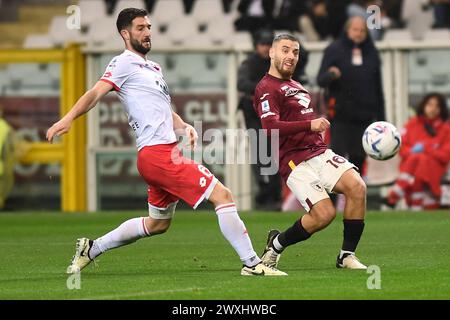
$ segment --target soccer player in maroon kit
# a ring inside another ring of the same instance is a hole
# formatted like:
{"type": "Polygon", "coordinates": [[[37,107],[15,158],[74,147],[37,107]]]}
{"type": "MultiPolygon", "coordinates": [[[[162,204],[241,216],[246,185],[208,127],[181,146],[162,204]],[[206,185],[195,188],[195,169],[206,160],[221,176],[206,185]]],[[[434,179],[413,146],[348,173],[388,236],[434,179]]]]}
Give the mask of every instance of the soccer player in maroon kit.
{"type": "Polygon", "coordinates": [[[279,166],[280,174],[307,212],[289,228],[282,232],[273,229],[269,232],[267,244],[262,258],[264,263],[276,267],[281,253],[286,247],[308,239],[311,235],[327,227],[336,216],[336,210],[327,193],[344,193],[346,200],[343,216],[344,229],[342,249],[337,257],[336,266],[340,268],[367,269],[355,256],[355,251],[363,231],[366,203],[366,186],[355,166],[343,157],[336,154],[325,144],[321,133],[331,126],[325,118],[316,118],[311,104],[311,98],[308,92],[302,85],[291,78],[299,58],[299,40],[290,34],[282,34],[275,37],[270,51],[271,65],[269,71],[257,86],[254,98],[254,107],[261,120],[262,126],[270,135],[273,130],[278,130],[279,139],[279,166]]]}

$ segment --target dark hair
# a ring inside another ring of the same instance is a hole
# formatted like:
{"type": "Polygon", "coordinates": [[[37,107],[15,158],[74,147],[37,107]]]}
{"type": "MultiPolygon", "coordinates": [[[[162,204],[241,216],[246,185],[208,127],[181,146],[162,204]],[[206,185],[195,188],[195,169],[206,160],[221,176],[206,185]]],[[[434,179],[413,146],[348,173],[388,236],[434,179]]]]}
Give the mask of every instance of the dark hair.
{"type": "Polygon", "coordinates": [[[418,106],[416,112],[418,116],[424,115],[424,109],[430,99],[434,98],[438,101],[438,105],[440,110],[440,118],[445,121],[448,119],[448,110],[447,106],[446,99],[442,94],[436,92],[432,92],[432,93],[427,94],[421,101],[418,106]]]}
{"type": "Polygon", "coordinates": [[[276,35],[273,40],[272,44],[274,44],[282,40],[288,40],[296,42],[300,44],[300,42],[298,38],[291,34],[286,33],[282,33],[277,35],[276,35]]]}
{"type": "Polygon", "coordinates": [[[272,44],[274,36],[274,32],[270,29],[261,29],[257,31],[256,31],[253,36],[253,44],[255,48],[257,44],[273,45],[272,44]]]}
{"type": "Polygon", "coordinates": [[[129,28],[127,27],[131,26],[133,20],[137,17],[143,17],[147,16],[148,12],[147,11],[143,9],[131,8],[126,8],[121,11],[118,16],[116,24],[119,33],[124,29],[129,28]]]}

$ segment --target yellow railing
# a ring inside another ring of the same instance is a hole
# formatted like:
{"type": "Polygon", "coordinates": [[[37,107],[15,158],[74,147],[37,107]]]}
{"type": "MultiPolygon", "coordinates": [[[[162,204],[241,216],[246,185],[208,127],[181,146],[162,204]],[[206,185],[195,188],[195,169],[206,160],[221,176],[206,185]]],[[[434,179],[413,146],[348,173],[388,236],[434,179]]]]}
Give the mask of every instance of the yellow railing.
{"type": "MultiPolygon", "coordinates": [[[[60,143],[51,144],[43,142],[32,143],[30,148],[20,161],[25,164],[36,163],[46,164],[51,163],[58,163],[62,164],[61,181],[61,209],[68,212],[81,211],[86,211],[87,207],[86,186],[86,120],[84,115],[74,122],[69,133],[65,135],[60,143]]],[[[0,63],[61,63],[60,110],[61,116],[68,112],[85,90],[85,59],[78,45],[70,45],[66,48],[58,50],[0,50],[0,63]]]]}

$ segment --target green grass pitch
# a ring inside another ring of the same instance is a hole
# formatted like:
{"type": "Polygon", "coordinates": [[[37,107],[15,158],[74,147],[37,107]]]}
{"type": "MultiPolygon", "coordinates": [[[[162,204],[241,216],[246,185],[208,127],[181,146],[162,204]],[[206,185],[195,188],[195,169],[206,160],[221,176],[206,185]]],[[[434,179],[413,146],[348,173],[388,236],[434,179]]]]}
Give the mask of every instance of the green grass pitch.
{"type": "MultiPolygon", "coordinates": [[[[114,228],[127,219],[145,214],[144,212],[79,214],[45,213],[12,213],[0,214],[0,249],[2,260],[0,264],[0,299],[183,299],[187,300],[200,299],[276,299],[450,299],[450,212],[369,212],[366,219],[366,228],[357,252],[362,262],[368,265],[376,265],[380,268],[381,289],[368,289],[367,284],[372,274],[358,270],[341,270],[335,268],[335,259],[342,242],[342,218],[340,214],[331,225],[305,242],[291,247],[282,254],[279,267],[289,273],[289,277],[240,277],[241,264],[236,254],[221,235],[214,212],[178,211],[175,216],[171,228],[166,234],[141,240],[134,244],[107,252],[98,258],[98,266],[90,265],[81,274],[81,289],[69,290],[66,285],[67,277],[65,270],[74,252],[75,238],[82,236],[95,238],[114,228]]],[[[298,214],[250,212],[241,214],[251,236],[255,250],[260,254],[263,249],[268,229],[273,227],[285,229],[297,218],[298,214]]]]}

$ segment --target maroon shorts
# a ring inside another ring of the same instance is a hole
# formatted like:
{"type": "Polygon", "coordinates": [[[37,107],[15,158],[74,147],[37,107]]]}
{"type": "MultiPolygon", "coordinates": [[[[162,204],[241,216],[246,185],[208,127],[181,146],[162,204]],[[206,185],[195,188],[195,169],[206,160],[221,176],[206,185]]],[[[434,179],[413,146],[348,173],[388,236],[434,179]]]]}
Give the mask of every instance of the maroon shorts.
{"type": "Polygon", "coordinates": [[[151,146],[147,146],[141,149],[138,154],[137,167],[140,174],[148,184],[148,204],[158,209],[165,209],[171,204],[181,199],[195,209],[204,199],[208,199],[216,184],[217,180],[211,172],[205,167],[188,158],[183,157],[175,142],[172,144],[163,144],[151,146]]]}

